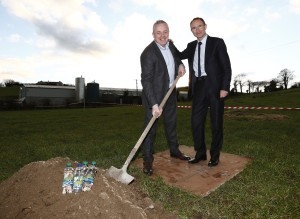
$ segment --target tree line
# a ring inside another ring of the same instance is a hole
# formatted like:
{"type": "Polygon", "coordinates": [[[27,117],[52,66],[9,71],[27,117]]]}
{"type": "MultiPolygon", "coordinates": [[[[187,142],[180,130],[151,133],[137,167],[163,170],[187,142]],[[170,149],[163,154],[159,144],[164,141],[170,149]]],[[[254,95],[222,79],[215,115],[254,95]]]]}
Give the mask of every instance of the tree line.
{"type": "MultiPolygon", "coordinates": [[[[295,77],[294,72],[286,68],[279,72],[277,78],[274,78],[270,81],[253,81],[249,79],[247,79],[247,74],[245,73],[241,73],[235,76],[233,80],[233,88],[231,89],[231,93],[235,93],[239,92],[242,93],[244,92],[243,88],[246,87],[246,93],[261,92],[263,88],[265,93],[266,92],[271,92],[284,89],[288,89],[288,87],[290,83],[294,78],[295,77]]],[[[300,82],[296,82],[290,87],[293,88],[299,88],[300,86],[300,82]]]]}

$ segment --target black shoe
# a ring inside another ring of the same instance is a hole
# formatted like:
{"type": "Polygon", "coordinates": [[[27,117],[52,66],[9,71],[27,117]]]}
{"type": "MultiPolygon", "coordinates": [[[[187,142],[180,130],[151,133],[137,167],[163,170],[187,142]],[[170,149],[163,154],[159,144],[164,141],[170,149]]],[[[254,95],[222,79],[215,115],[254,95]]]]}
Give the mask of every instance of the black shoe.
{"type": "Polygon", "coordinates": [[[171,154],[170,156],[174,158],[176,158],[182,160],[186,160],[187,161],[191,159],[190,157],[180,152],[181,153],[176,154],[178,155],[171,154]]]}
{"type": "Polygon", "coordinates": [[[153,162],[144,162],[143,165],[143,173],[149,176],[153,174],[152,163],[153,162]]]}
{"type": "Polygon", "coordinates": [[[188,163],[193,164],[200,162],[201,160],[205,161],[203,160],[207,160],[207,159],[206,155],[198,155],[196,152],[195,158],[192,159],[188,161],[188,163]]]}
{"type": "Polygon", "coordinates": [[[208,163],[209,168],[210,167],[217,166],[219,162],[219,160],[210,160],[208,163]]]}

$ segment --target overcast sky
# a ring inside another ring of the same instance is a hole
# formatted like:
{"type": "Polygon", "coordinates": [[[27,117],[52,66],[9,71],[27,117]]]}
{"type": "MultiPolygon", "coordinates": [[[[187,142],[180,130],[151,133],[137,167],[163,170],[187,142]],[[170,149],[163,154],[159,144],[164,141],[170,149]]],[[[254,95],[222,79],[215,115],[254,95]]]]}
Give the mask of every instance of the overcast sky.
{"type": "MultiPolygon", "coordinates": [[[[292,83],[300,80],[300,0],[170,0],[1,0],[0,9],[0,81],[11,79],[23,83],[35,83],[39,81],[60,81],[66,84],[75,84],[75,77],[84,77],[86,83],[96,81],[102,87],[129,88],[141,88],[140,79],[141,70],[140,65],[140,55],[144,48],[153,40],[152,33],[152,24],[159,19],[164,19],[170,26],[170,36],[179,50],[183,50],[189,42],[195,39],[190,31],[189,24],[193,17],[203,17],[207,24],[207,33],[211,36],[221,37],[225,40],[232,65],[233,77],[241,73],[246,73],[249,80],[256,81],[269,81],[277,76],[282,69],[287,68],[293,71],[296,77],[292,83]]],[[[188,73],[179,81],[178,86],[187,86],[188,80],[188,73]]],[[[183,61],[186,66],[188,61],[183,61]]]]}

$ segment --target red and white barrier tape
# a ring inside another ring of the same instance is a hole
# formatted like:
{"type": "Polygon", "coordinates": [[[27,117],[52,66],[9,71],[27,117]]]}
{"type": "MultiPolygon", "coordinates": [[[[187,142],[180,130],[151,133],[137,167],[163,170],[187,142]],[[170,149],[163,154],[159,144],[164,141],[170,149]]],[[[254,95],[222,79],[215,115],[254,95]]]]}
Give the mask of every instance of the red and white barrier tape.
{"type": "MultiPolygon", "coordinates": [[[[242,110],[300,110],[300,108],[281,107],[262,107],[240,106],[225,106],[224,109],[242,110]]],[[[178,106],[178,108],[185,108],[189,109],[193,107],[191,106],[178,106]]]]}

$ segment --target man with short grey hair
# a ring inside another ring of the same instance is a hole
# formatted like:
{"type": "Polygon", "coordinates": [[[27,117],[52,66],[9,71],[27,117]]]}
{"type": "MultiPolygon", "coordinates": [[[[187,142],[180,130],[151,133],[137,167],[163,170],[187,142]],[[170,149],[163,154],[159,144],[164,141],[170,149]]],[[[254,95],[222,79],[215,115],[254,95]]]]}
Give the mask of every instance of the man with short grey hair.
{"type": "MultiPolygon", "coordinates": [[[[165,105],[164,109],[159,108],[159,105],[174,81],[177,75],[183,76],[185,73],[185,68],[178,56],[176,52],[177,50],[173,43],[169,41],[169,28],[167,23],[162,20],[157,20],[153,26],[153,32],[152,34],[154,39],[143,51],[140,58],[142,74],[141,75],[141,81],[143,88],[142,97],[142,101],[145,108],[145,126],[147,125],[153,116],[159,118],[162,114],[165,129],[165,133],[169,147],[171,157],[177,158],[183,160],[189,160],[190,158],[180,152],[177,138],[176,127],[176,115],[177,101],[176,90],[173,91],[165,105]]],[[[156,120],[146,137],[143,143],[143,158],[144,162],[143,171],[145,174],[150,175],[153,173],[153,163],[154,143],[158,121],[156,120]]]]}

